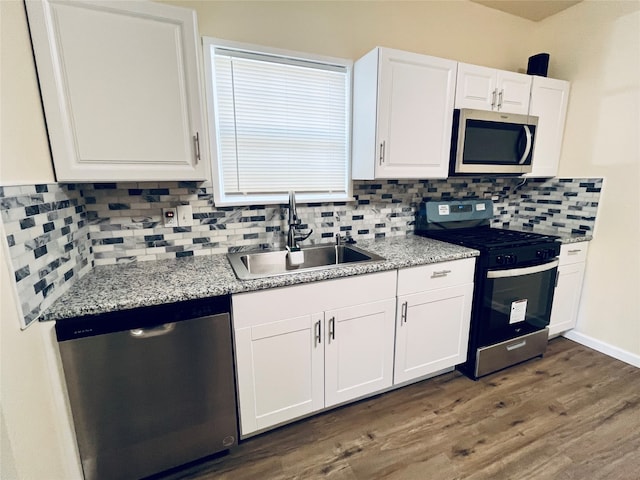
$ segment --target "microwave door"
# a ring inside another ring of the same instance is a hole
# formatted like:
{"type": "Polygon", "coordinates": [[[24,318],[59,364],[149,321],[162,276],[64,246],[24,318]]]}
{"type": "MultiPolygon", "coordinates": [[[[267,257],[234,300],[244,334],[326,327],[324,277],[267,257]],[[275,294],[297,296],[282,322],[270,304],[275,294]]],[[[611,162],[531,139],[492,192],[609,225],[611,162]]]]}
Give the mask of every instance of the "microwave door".
{"type": "Polygon", "coordinates": [[[530,172],[532,167],[532,153],[535,147],[535,139],[537,119],[536,117],[461,109],[457,111],[454,120],[455,126],[453,140],[451,174],[497,174],[516,175],[530,172]]]}

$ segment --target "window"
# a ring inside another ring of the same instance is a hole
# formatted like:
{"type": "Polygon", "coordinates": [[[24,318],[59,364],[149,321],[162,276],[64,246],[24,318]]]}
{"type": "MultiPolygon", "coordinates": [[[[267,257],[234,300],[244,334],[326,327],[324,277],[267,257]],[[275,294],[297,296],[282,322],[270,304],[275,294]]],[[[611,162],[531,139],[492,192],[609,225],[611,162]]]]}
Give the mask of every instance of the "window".
{"type": "Polygon", "coordinates": [[[236,205],[258,203],[286,203],[288,191],[293,190],[300,201],[344,201],[350,199],[350,108],[351,62],[346,60],[321,58],[286,52],[266,50],[205,38],[204,42],[208,84],[207,88],[213,164],[214,196],[217,205],[236,205]]]}

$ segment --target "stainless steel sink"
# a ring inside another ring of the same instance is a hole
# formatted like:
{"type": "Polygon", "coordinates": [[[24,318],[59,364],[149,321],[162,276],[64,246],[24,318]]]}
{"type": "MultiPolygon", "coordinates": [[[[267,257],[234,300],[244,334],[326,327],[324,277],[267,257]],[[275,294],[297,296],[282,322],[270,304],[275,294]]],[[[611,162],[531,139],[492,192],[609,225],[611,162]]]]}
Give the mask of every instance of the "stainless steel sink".
{"type": "Polygon", "coordinates": [[[298,265],[292,265],[289,259],[287,250],[271,250],[261,251],[228,253],[227,256],[237,277],[242,280],[257,279],[286,274],[326,269],[348,264],[372,262],[386,260],[380,256],[350,245],[339,245],[329,244],[301,248],[304,255],[304,262],[298,265]]]}

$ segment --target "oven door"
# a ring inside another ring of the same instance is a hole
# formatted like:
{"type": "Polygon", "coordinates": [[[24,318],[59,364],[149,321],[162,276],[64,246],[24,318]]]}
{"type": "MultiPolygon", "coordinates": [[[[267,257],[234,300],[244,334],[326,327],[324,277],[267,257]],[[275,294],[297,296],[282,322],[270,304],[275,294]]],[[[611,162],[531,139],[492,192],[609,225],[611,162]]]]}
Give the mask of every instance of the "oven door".
{"type": "Polygon", "coordinates": [[[543,329],[549,324],[557,273],[558,259],[538,265],[519,268],[495,270],[486,270],[478,329],[479,346],[489,345],[522,335],[543,329]]]}

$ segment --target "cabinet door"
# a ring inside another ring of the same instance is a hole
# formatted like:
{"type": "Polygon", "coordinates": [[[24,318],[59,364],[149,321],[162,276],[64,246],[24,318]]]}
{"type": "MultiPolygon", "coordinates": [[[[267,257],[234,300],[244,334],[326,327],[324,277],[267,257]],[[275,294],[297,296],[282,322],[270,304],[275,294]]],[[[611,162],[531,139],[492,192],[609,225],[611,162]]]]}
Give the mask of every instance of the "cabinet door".
{"type": "Polygon", "coordinates": [[[324,335],[321,331],[323,318],[322,314],[303,316],[257,326],[235,329],[235,338],[241,433],[246,434],[293,419],[324,408],[323,389],[324,335]]]}
{"type": "Polygon", "coordinates": [[[567,110],[570,84],[565,81],[536,76],[533,79],[529,114],[539,117],[533,156],[533,171],[526,176],[541,177],[553,177],[557,175],[567,110]]]}
{"type": "Polygon", "coordinates": [[[464,362],[466,358],[469,332],[473,285],[472,283],[398,297],[398,303],[394,376],[394,384],[398,384],[448,368],[464,362]]]}
{"type": "Polygon", "coordinates": [[[57,181],[199,180],[207,179],[206,162],[197,158],[198,150],[204,157],[207,149],[196,141],[203,142],[205,133],[201,98],[199,56],[199,38],[194,10],[150,2],[118,2],[41,0],[26,3],[57,181]]]}
{"type": "Polygon", "coordinates": [[[576,324],[582,288],[585,267],[585,263],[581,262],[567,265],[560,265],[558,268],[558,277],[554,297],[549,327],[549,335],[555,335],[574,328],[576,324]]]}
{"type": "Polygon", "coordinates": [[[447,178],[449,155],[455,90],[456,62],[418,54],[387,49],[380,49],[378,94],[377,157],[370,160],[375,162],[375,178],[447,178]]]}
{"type": "Polygon", "coordinates": [[[395,299],[388,300],[325,312],[326,335],[325,352],[325,406],[331,406],[381,390],[392,385],[394,333],[395,299]]]}
{"type": "Polygon", "coordinates": [[[496,74],[497,76],[497,106],[496,110],[508,113],[521,114],[526,115],[529,110],[529,104],[531,91],[532,77],[528,75],[507,71],[498,70],[496,74]]]}
{"type": "Polygon", "coordinates": [[[466,108],[485,110],[494,110],[497,101],[496,82],[496,71],[490,68],[474,65],[459,63],[458,65],[455,102],[455,109],[466,108]]]}
{"type": "Polygon", "coordinates": [[[459,63],[458,68],[455,103],[455,108],[468,108],[486,110],[503,111],[509,113],[524,114],[528,113],[531,84],[531,76],[514,72],[500,70],[474,65],[459,63]]]}

